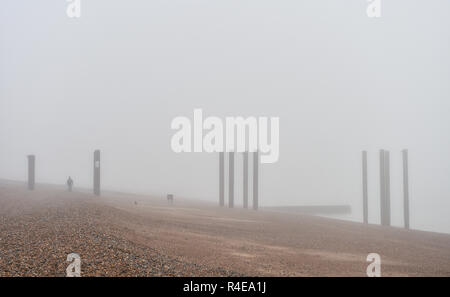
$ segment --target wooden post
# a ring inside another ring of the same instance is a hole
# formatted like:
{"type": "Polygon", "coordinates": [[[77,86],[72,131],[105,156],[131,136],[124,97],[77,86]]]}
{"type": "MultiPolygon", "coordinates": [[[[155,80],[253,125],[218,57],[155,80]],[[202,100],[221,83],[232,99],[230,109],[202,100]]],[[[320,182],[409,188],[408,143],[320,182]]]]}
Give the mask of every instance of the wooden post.
{"type": "Polygon", "coordinates": [[[259,167],[259,156],[258,152],[254,152],[253,155],[253,209],[256,210],[258,209],[258,202],[259,204],[258,197],[258,189],[259,191],[258,183],[259,183],[258,179],[259,171],[258,173],[259,167]]]}
{"type": "Polygon", "coordinates": [[[384,168],[385,172],[385,221],[386,219],[385,225],[390,226],[391,222],[390,192],[390,153],[389,151],[385,151],[385,164],[384,168]]]}
{"type": "Polygon", "coordinates": [[[404,204],[404,227],[407,229],[411,228],[410,227],[409,208],[409,187],[408,166],[408,150],[406,149],[402,151],[403,159],[403,184],[404,204]]]}
{"type": "Polygon", "coordinates": [[[243,206],[244,208],[248,208],[248,152],[244,152],[243,155],[243,206]]]}
{"type": "Polygon", "coordinates": [[[233,208],[234,206],[234,152],[229,152],[229,208],[233,208]]]}
{"type": "Polygon", "coordinates": [[[224,205],[224,195],[225,175],[225,169],[224,152],[220,152],[219,155],[219,204],[222,208],[224,205]]]}
{"type": "Polygon", "coordinates": [[[29,155],[27,156],[28,160],[28,189],[30,190],[34,190],[35,186],[35,155],[29,155]]]}
{"type": "Polygon", "coordinates": [[[384,150],[380,150],[380,219],[381,225],[385,225],[386,220],[385,219],[385,172],[384,168],[385,164],[385,159],[384,161],[385,155],[384,150]]]}
{"type": "Polygon", "coordinates": [[[367,177],[367,151],[363,151],[362,154],[362,165],[363,185],[363,221],[366,225],[368,222],[368,196],[367,177]]]}
{"type": "Polygon", "coordinates": [[[99,196],[100,194],[100,150],[95,150],[94,153],[94,187],[93,191],[95,195],[99,196]]]}

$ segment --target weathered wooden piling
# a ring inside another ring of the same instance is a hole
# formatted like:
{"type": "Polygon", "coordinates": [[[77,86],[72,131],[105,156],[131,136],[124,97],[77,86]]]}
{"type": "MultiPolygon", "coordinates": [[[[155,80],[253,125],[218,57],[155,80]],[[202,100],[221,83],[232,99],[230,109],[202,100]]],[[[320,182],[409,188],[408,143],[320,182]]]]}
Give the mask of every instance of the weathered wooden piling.
{"type": "Polygon", "coordinates": [[[258,209],[258,203],[259,203],[258,199],[259,191],[258,193],[259,187],[259,180],[258,182],[259,174],[259,154],[258,152],[254,152],[253,155],[253,209],[256,210],[258,209]]]}
{"type": "Polygon", "coordinates": [[[367,151],[363,151],[362,154],[362,168],[363,196],[363,221],[366,225],[368,222],[368,187],[367,182],[368,184],[367,177],[367,151]]]}
{"type": "Polygon", "coordinates": [[[243,155],[243,206],[244,208],[248,208],[248,152],[244,152],[243,155]]]}
{"type": "Polygon", "coordinates": [[[408,164],[408,150],[406,149],[402,151],[403,159],[403,184],[404,204],[404,226],[407,230],[408,229],[410,228],[410,224],[409,203],[409,180],[408,169],[409,171],[408,164]]]}
{"type": "Polygon", "coordinates": [[[381,225],[390,226],[390,216],[391,218],[390,211],[390,158],[389,151],[384,150],[380,150],[380,213],[381,225]]]}
{"type": "Polygon", "coordinates": [[[219,155],[219,204],[222,208],[224,205],[224,199],[225,195],[224,191],[225,181],[225,163],[224,158],[225,160],[224,152],[220,152],[219,155]]]}
{"type": "Polygon", "coordinates": [[[28,189],[30,190],[34,190],[35,186],[35,155],[29,155],[27,156],[28,162],[28,189]]]}
{"type": "Polygon", "coordinates": [[[234,206],[234,152],[229,152],[229,204],[229,208],[233,208],[234,206]]]}
{"type": "Polygon", "coordinates": [[[391,213],[390,192],[390,155],[389,151],[385,151],[385,167],[384,165],[385,173],[385,221],[386,219],[385,223],[386,227],[391,225],[391,213]]]}
{"type": "Polygon", "coordinates": [[[379,154],[380,160],[380,221],[381,225],[385,225],[385,169],[384,171],[385,161],[384,162],[385,155],[384,150],[380,150],[380,156],[379,154]]]}
{"type": "Polygon", "coordinates": [[[94,164],[93,162],[94,168],[94,172],[93,191],[95,195],[99,196],[101,191],[100,190],[100,150],[95,150],[94,153],[94,164]]]}

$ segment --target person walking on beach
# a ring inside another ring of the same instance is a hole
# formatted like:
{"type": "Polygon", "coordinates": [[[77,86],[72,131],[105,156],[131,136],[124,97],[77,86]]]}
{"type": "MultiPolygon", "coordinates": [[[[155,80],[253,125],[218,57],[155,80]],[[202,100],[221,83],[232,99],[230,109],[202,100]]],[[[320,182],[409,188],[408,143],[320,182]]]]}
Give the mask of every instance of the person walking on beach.
{"type": "Polygon", "coordinates": [[[68,191],[71,192],[72,192],[73,182],[72,177],[71,179],[70,175],[67,181],[68,191]]]}

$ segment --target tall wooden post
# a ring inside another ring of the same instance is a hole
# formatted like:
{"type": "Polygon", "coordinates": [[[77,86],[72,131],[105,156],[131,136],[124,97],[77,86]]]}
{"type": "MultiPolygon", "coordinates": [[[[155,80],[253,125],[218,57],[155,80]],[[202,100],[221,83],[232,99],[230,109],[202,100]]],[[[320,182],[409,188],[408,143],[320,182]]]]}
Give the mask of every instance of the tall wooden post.
{"type": "Polygon", "coordinates": [[[407,151],[406,149],[402,151],[403,159],[403,184],[404,204],[404,226],[407,230],[408,229],[410,228],[409,207],[409,187],[408,166],[408,149],[407,151]]]}
{"type": "Polygon", "coordinates": [[[229,152],[229,208],[233,208],[234,206],[234,152],[229,152]]]}
{"type": "Polygon", "coordinates": [[[385,221],[386,219],[385,225],[390,226],[391,218],[391,212],[390,193],[390,155],[389,151],[385,151],[385,167],[384,165],[385,173],[385,221]]]}
{"type": "Polygon", "coordinates": [[[244,208],[248,208],[248,152],[244,152],[243,155],[243,206],[244,208]]]}
{"type": "Polygon", "coordinates": [[[256,210],[258,209],[258,194],[259,187],[258,183],[259,173],[259,154],[258,152],[254,152],[253,155],[253,209],[256,210]]]}
{"type": "Polygon", "coordinates": [[[390,209],[390,155],[389,151],[384,150],[380,150],[380,209],[381,225],[390,226],[390,222],[391,218],[390,209]]]}
{"type": "Polygon", "coordinates": [[[225,176],[225,159],[224,152],[220,152],[219,155],[219,204],[222,208],[224,205],[224,196],[225,176]]]}
{"type": "Polygon", "coordinates": [[[28,189],[30,190],[34,190],[35,186],[35,155],[29,155],[27,156],[28,160],[28,189]]]}
{"type": "Polygon", "coordinates": [[[385,225],[386,220],[385,217],[385,168],[384,170],[385,162],[385,155],[384,150],[380,150],[380,219],[381,225],[385,225]]]}
{"type": "Polygon", "coordinates": [[[362,154],[362,162],[363,190],[363,221],[366,225],[368,222],[368,196],[367,177],[367,151],[363,151],[362,154]]]}
{"type": "Polygon", "coordinates": [[[100,194],[100,150],[95,150],[94,153],[94,164],[93,162],[94,168],[94,179],[93,184],[94,182],[94,187],[93,191],[95,195],[99,196],[100,194]]]}

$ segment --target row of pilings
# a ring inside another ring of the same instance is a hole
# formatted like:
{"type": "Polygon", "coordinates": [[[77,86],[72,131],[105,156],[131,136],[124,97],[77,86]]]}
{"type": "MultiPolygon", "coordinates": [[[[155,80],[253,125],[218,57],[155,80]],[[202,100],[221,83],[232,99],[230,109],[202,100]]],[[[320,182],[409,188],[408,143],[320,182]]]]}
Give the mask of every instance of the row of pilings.
{"type": "MultiPolygon", "coordinates": [[[[391,226],[391,204],[390,181],[390,151],[381,149],[379,152],[380,192],[380,221],[382,226],[391,226]]],[[[403,208],[404,226],[406,229],[410,228],[409,192],[408,160],[408,150],[402,150],[403,170],[403,208]]],[[[362,151],[362,174],[363,188],[363,222],[367,224],[368,222],[368,196],[367,151],[362,151]]]]}
{"type": "MultiPolygon", "coordinates": [[[[235,160],[236,152],[227,152],[229,165],[228,166],[228,208],[234,208],[235,180],[235,160]]],[[[259,182],[259,152],[252,152],[253,158],[253,171],[252,169],[253,177],[253,209],[258,210],[259,182]]],[[[248,199],[249,189],[249,152],[242,152],[243,170],[243,207],[248,209],[249,203],[248,199]]],[[[220,151],[219,156],[219,205],[223,208],[225,205],[225,178],[226,174],[225,161],[225,153],[220,151]]]]}
{"type": "MultiPolygon", "coordinates": [[[[391,226],[391,214],[390,175],[390,152],[382,149],[379,153],[380,165],[380,221],[383,226],[391,226]]],[[[409,229],[410,225],[409,200],[408,152],[406,149],[402,151],[403,163],[403,203],[404,209],[403,213],[404,221],[404,227],[409,229]]],[[[228,152],[228,208],[234,208],[235,180],[235,152],[228,152]]],[[[367,151],[362,151],[362,158],[363,206],[363,222],[368,224],[368,182],[367,151]]],[[[242,152],[243,170],[243,207],[248,209],[249,203],[249,152],[242,152]]],[[[252,152],[253,158],[253,209],[258,210],[259,180],[259,152],[252,152]]],[[[100,150],[95,150],[93,160],[93,193],[100,196],[101,190],[101,181],[100,150]]],[[[225,152],[219,152],[219,204],[221,207],[225,206],[225,152]]],[[[28,155],[28,190],[34,190],[35,186],[35,175],[36,159],[35,155],[28,155]]]]}

